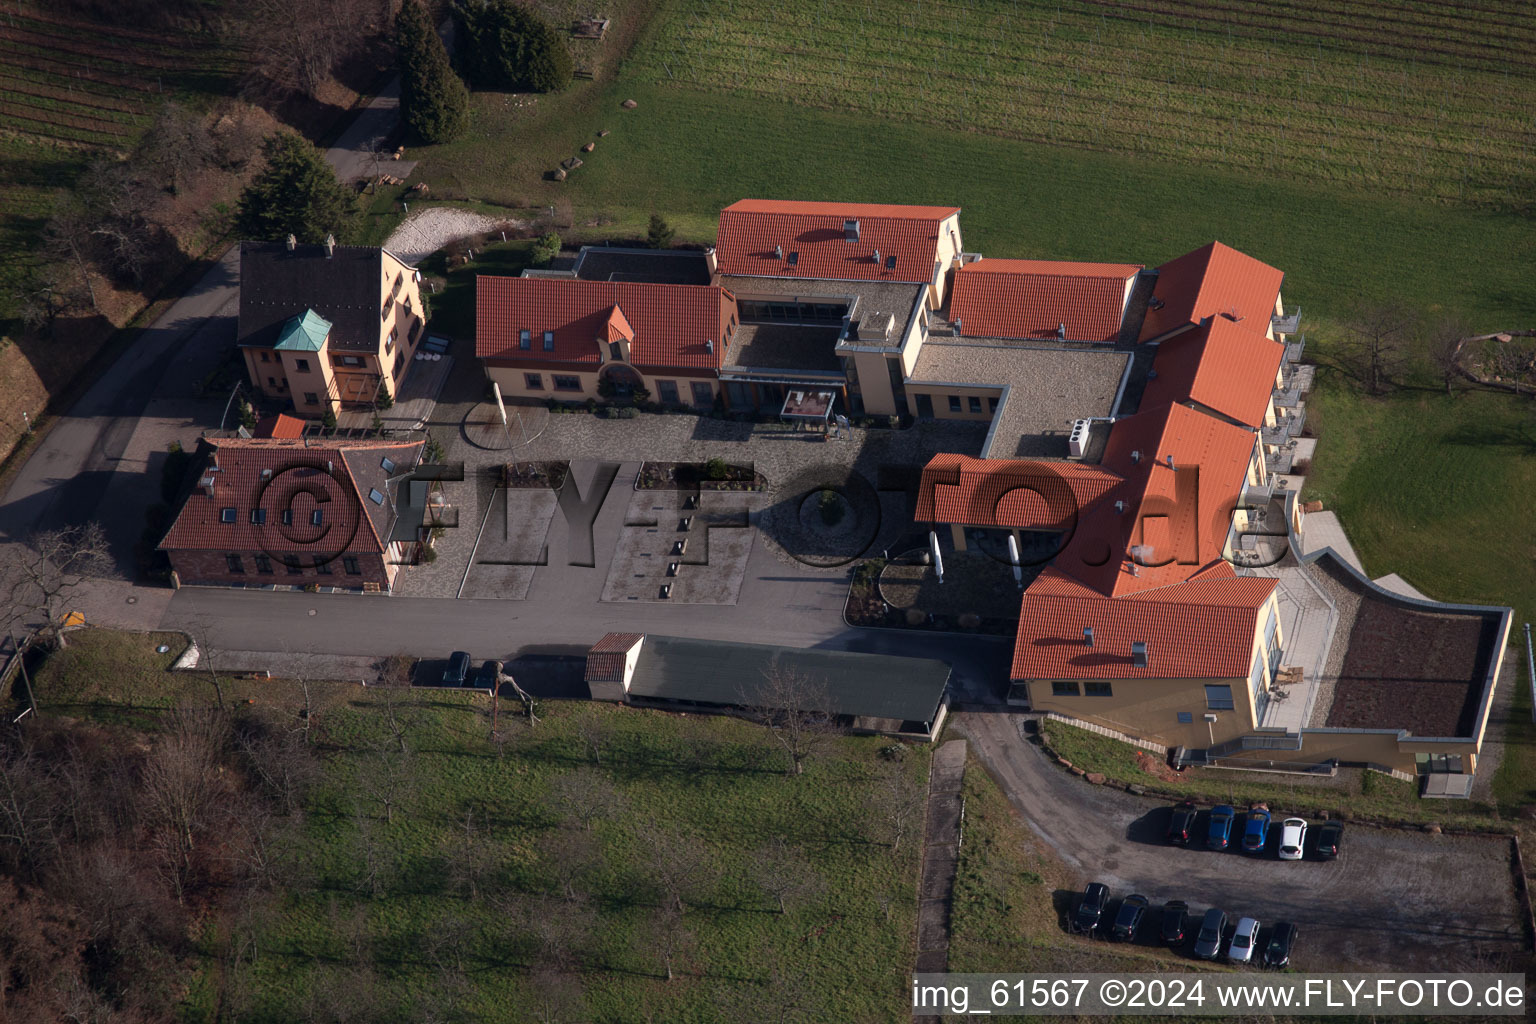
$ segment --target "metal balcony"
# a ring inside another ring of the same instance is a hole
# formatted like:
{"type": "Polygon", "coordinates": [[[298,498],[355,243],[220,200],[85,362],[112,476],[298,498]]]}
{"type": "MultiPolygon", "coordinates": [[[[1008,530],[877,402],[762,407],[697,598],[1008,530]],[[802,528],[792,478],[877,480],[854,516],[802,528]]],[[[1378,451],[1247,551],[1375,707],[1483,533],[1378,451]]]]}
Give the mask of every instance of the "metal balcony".
{"type": "Polygon", "coordinates": [[[1266,475],[1265,481],[1259,484],[1245,483],[1241,493],[1241,503],[1247,505],[1268,506],[1275,490],[1276,477],[1272,475],[1266,475]]]}
{"type": "MultiPolygon", "coordinates": [[[[1300,362],[1305,346],[1305,335],[1301,336],[1287,342],[1285,348],[1284,361],[1289,364],[1294,364],[1300,362]]],[[[1297,316],[1299,317],[1299,310],[1297,316]]]]}
{"type": "Polygon", "coordinates": [[[1302,309],[1298,306],[1293,313],[1277,316],[1272,316],[1271,327],[1275,333],[1289,335],[1298,332],[1302,309]]]}
{"type": "Polygon", "coordinates": [[[1286,390],[1277,389],[1273,392],[1272,399],[1275,406],[1279,408],[1296,408],[1303,402],[1303,395],[1299,388],[1293,387],[1286,390]]]}
{"type": "Polygon", "coordinates": [[[1266,426],[1260,434],[1264,444],[1279,447],[1300,434],[1305,422],[1306,414],[1304,405],[1293,409],[1280,409],[1276,425],[1272,427],[1266,426]]]}

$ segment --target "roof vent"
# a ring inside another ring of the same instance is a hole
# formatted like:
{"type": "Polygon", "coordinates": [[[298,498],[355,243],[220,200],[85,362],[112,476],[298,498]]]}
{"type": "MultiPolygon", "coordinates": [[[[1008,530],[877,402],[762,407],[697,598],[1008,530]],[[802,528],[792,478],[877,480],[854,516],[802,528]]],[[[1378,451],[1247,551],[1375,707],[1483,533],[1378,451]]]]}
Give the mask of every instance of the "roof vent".
{"type": "Polygon", "coordinates": [[[1169,469],[1174,469],[1175,467],[1174,458],[1171,453],[1166,456],[1166,463],[1169,469]]]}
{"type": "Polygon", "coordinates": [[[297,242],[295,234],[289,233],[286,237],[285,244],[287,252],[295,252],[297,242]]]}
{"type": "Polygon", "coordinates": [[[856,219],[846,219],[843,228],[845,236],[846,242],[856,242],[860,240],[860,222],[856,219]]]}
{"type": "Polygon", "coordinates": [[[953,322],[953,329],[956,336],[960,336],[963,331],[962,319],[957,317],[953,322]]]}
{"type": "Polygon", "coordinates": [[[1165,306],[1164,300],[1154,297],[1150,299],[1148,304],[1150,309],[1154,311],[1159,310],[1165,306]]]}
{"type": "Polygon", "coordinates": [[[704,343],[706,352],[713,353],[714,351],[714,343],[712,339],[706,339],[704,343]]]}
{"type": "Polygon", "coordinates": [[[784,256],[782,246],[776,245],[774,250],[775,258],[782,260],[784,256]]]}
{"type": "Polygon", "coordinates": [[[328,460],[326,464],[326,469],[327,473],[334,473],[334,465],[333,461],[328,460]]]}
{"type": "Polygon", "coordinates": [[[1228,319],[1234,322],[1241,322],[1244,318],[1239,312],[1236,306],[1229,308],[1225,314],[1228,319]]]}
{"type": "Polygon", "coordinates": [[[1083,628],[1084,645],[1090,648],[1094,646],[1094,631],[1091,626],[1083,628]]]}
{"type": "Polygon", "coordinates": [[[881,255],[878,249],[874,249],[872,258],[874,263],[878,265],[881,261],[881,255]]]}
{"type": "Polygon", "coordinates": [[[1131,655],[1133,667],[1144,668],[1148,666],[1149,656],[1148,643],[1141,641],[1133,641],[1131,655]]]}
{"type": "Polygon", "coordinates": [[[1141,454],[1139,450],[1134,450],[1130,453],[1130,457],[1133,463],[1139,463],[1141,458],[1141,454]]]}
{"type": "Polygon", "coordinates": [[[260,472],[261,479],[268,480],[272,478],[273,472],[270,468],[263,468],[260,472]]]}
{"type": "Polygon", "coordinates": [[[1059,323],[1056,334],[1058,340],[1065,340],[1066,336],[1066,328],[1064,323],[1059,323]]]}
{"type": "Polygon", "coordinates": [[[1117,513],[1122,514],[1125,512],[1126,504],[1123,500],[1118,500],[1114,502],[1114,507],[1117,513]]]}
{"type": "Polygon", "coordinates": [[[333,258],[336,242],[333,234],[328,233],[324,241],[327,259],[333,258]]]}

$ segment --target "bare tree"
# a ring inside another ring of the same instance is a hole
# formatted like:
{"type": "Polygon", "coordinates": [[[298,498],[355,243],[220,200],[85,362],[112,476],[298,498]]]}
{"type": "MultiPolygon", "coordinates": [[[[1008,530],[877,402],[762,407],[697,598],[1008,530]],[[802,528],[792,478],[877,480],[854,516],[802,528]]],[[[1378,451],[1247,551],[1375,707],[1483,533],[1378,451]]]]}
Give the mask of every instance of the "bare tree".
{"type": "Polygon", "coordinates": [[[44,225],[42,235],[44,258],[68,263],[73,266],[89,298],[92,311],[99,313],[100,307],[92,275],[91,257],[98,214],[79,196],[71,192],[61,192],[56,195],[52,213],[44,225]]]}
{"type": "Polygon", "coordinates": [[[319,762],[308,745],[303,731],[271,731],[257,724],[236,734],[246,764],[257,781],[285,815],[297,814],[307,791],[324,775],[319,762]]]}
{"type": "Polygon", "coordinates": [[[410,693],[385,687],[379,689],[380,697],[379,702],[391,739],[401,755],[407,755],[411,752],[408,740],[409,736],[421,719],[423,710],[410,693]]]}
{"type": "Polygon", "coordinates": [[[466,899],[475,900],[479,898],[481,885],[490,867],[484,812],[471,805],[465,811],[454,832],[449,860],[449,873],[452,881],[466,899]]]}
{"type": "Polygon", "coordinates": [[[192,177],[214,159],[214,137],[205,124],[206,117],[172,100],[162,104],[139,146],[137,163],[147,172],[156,176],[162,188],[174,193],[189,183],[192,177]]]}
{"type": "Polygon", "coordinates": [[[686,922],[681,907],[663,906],[654,914],[652,927],[645,941],[653,948],[662,961],[665,979],[669,982],[675,979],[675,969],[679,961],[688,959],[697,949],[697,938],[686,922]]]}
{"type": "Polygon", "coordinates": [[[814,753],[832,734],[833,720],[830,710],[833,706],[830,693],[824,683],[800,670],[778,664],[764,673],[764,683],[754,690],[742,692],[742,702],[754,719],[767,727],[789,759],[787,774],[799,776],[814,753]]]}
{"type": "Polygon", "coordinates": [[[1355,305],[1345,322],[1346,337],[1343,352],[1348,366],[1370,394],[1381,395],[1391,389],[1406,363],[1411,346],[1422,332],[1421,319],[1415,311],[1398,302],[1360,302],[1355,305]]]}
{"type": "Polygon", "coordinates": [[[354,817],[354,845],[353,850],[357,874],[354,885],[358,891],[376,897],[386,891],[393,880],[396,864],[393,851],[385,842],[376,818],[358,812],[354,817]]]}
{"type": "Polygon", "coordinates": [[[578,726],[578,733],[585,747],[591,754],[594,764],[601,765],[602,749],[609,739],[610,731],[606,717],[594,714],[583,718],[578,726]]]}
{"type": "Polygon", "coordinates": [[[822,890],[824,883],[822,878],[799,852],[791,847],[780,837],[758,849],[752,859],[751,874],[753,880],[769,898],[776,902],[779,914],[786,914],[788,903],[813,898],[822,890]]]}
{"type": "Polygon", "coordinates": [[[1460,357],[1463,345],[1470,333],[1468,325],[1460,318],[1444,317],[1429,329],[1429,357],[1446,388],[1448,396],[1454,393],[1454,383],[1461,375],[1460,357]]]}
{"type": "Polygon", "coordinates": [[[147,826],[160,853],[161,868],[179,901],[183,900],[193,867],[193,857],[221,788],[217,784],[220,756],[225,744],[228,724],[221,712],[183,708],[170,715],[142,769],[141,779],[147,826]]]}
{"type": "Polygon", "coordinates": [[[913,828],[921,823],[924,808],[922,788],[900,762],[887,764],[876,780],[870,802],[885,826],[887,841],[894,855],[899,849],[903,841],[913,828]]]}
{"type": "Polygon", "coordinates": [[[217,707],[223,709],[227,708],[221,671],[218,666],[221,659],[222,653],[212,639],[210,622],[204,619],[195,618],[188,621],[187,631],[197,649],[198,666],[204,669],[207,677],[214,691],[217,707]]]}
{"type": "Polygon", "coordinates": [[[588,832],[558,829],[545,832],[539,839],[540,861],[562,899],[572,903],[582,900],[585,895],[582,884],[601,863],[601,847],[596,837],[588,832]]]}
{"type": "Polygon", "coordinates": [[[589,767],[584,766],[556,777],[550,785],[550,796],[567,821],[575,823],[584,831],[590,831],[595,821],[614,815],[625,805],[624,799],[608,780],[589,767]]]}
{"type": "Polygon", "coordinates": [[[103,527],[99,522],[91,521],[80,525],[34,532],[25,544],[7,544],[0,551],[0,579],[12,610],[13,623],[24,609],[34,611],[43,617],[48,636],[57,647],[65,647],[64,620],[68,610],[64,602],[87,578],[111,575],[115,567],[103,527]]]}
{"type": "Polygon", "coordinates": [[[532,973],[533,1000],[529,1009],[538,1024],[573,1024],[587,1019],[584,995],[579,979],[571,974],[540,967],[532,973]]]}
{"type": "Polygon", "coordinates": [[[661,906],[669,906],[679,912],[683,911],[685,899],[695,896],[713,882],[713,865],[704,846],[698,840],[661,826],[648,824],[640,828],[641,848],[645,851],[644,866],[648,877],[659,893],[661,906]]]}

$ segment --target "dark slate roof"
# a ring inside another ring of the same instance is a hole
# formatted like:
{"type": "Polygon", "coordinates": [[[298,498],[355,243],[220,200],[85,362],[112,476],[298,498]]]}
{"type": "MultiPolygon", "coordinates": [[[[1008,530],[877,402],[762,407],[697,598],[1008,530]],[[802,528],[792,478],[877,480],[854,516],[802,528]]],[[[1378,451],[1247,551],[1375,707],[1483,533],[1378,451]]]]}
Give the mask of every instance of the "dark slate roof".
{"type": "Polygon", "coordinates": [[[929,723],[934,720],[951,671],[942,661],[838,651],[789,648],[758,644],[698,640],[647,635],[641,648],[628,692],[642,698],[728,706],[753,705],[752,697],[774,669],[795,670],[827,688],[833,706],[821,710],[840,715],[882,718],[929,723]]]}
{"type": "Polygon", "coordinates": [[[273,347],[285,321],[310,309],[331,323],[330,349],[376,352],[380,341],[381,311],[383,305],[382,270],[383,250],[377,247],[336,246],[332,257],[327,259],[323,245],[300,245],[291,253],[283,243],[241,242],[240,293],[237,344],[244,346],[273,347]]]}
{"type": "Polygon", "coordinates": [[[703,252],[691,250],[654,250],[584,246],[574,265],[576,276],[583,280],[699,285],[711,284],[711,275],[703,252]]]}

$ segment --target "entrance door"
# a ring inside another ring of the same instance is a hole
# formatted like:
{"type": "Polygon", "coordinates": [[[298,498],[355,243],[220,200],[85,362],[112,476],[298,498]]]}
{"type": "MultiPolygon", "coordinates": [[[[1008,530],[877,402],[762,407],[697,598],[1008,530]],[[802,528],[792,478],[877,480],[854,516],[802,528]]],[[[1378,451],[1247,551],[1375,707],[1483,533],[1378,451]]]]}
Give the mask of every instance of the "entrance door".
{"type": "Polygon", "coordinates": [[[934,419],[934,412],[931,395],[924,393],[919,393],[915,395],[916,401],[917,416],[921,419],[934,419]]]}

